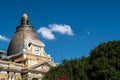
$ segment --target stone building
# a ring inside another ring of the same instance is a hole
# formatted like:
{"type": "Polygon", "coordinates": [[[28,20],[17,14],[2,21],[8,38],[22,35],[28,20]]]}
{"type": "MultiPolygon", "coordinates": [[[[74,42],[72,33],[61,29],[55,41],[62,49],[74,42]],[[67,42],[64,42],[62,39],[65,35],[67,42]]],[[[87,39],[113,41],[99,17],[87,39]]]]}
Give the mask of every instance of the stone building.
{"type": "Polygon", "coordinates": [[[48,56],[44,50],[45,44],[41,41],[38,38],[35,32],[34,31],[34,27],[30,25],[30,22],[28,17],[27,14],[23,14],[23,15],[21,19],[21,25],[19,26],[17,26],[16,31],[8,47],[8,50],[6,51],[0,51],[0,57],[1,55],[0,64],[0,80],[41,80],[44,74],[45,73],[52,67],[56,66],[57,64],[53,62],[51,57],[49,55],[48,56]],[[5,56],[6,55],[8,56],[5,56]]]}

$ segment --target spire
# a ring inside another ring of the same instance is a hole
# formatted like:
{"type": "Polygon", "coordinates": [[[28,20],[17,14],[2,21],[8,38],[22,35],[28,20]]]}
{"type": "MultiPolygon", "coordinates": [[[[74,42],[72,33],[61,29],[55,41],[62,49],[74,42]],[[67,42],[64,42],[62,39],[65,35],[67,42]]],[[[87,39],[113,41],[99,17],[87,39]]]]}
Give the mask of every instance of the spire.
{"type": "Polygon", "coordinates": [[[27,14],[25,13],[24,13],[21,19],[21,25],[29,25],[29,19],[27,14]]]}

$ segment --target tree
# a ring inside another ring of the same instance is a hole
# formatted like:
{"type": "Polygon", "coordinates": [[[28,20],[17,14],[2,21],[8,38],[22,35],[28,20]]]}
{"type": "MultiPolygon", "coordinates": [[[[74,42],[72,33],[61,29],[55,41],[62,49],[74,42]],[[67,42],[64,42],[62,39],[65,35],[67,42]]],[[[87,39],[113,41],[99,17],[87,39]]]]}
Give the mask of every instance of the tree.
{"type": "Polygon", "coordinates": [[[89,63],[88,65],[87,58],[85,57],[83,57],[79,59],[64,60],[63,60],[62,64],[61,64],[56,67],[50,69],[48,73],[46,73],[43,79],[44,80],[87,80],[86,73],[86,72],[89,67],[89,63]]]}
{"type": "Polygon", "coordinates": [[[91,52],[89,58],[88,56],[89,60],[88,59],[89,63],[92,67],[90,71],[91,73],[89,75],[89,79],[93,80],[97,80],[95,79],[100,80],[119,80],[120,78],[120,41],[110,41],[107,43],[103,43],[101,44],[93,50],[91,52]]]}
{"type": "Polygon", "coordinates": [[[50,69],[48,73],[46,73],[43,79],[44,80],[119,80],[120,78],[120,41],[108,41],[110,42],[100,44],[100,45],[95,48],[91,51],[89,56],[87,57],[83,57],[76,59],[67,60],[63,60],[62,64],[61,64],[56,67],[50,69]]]}

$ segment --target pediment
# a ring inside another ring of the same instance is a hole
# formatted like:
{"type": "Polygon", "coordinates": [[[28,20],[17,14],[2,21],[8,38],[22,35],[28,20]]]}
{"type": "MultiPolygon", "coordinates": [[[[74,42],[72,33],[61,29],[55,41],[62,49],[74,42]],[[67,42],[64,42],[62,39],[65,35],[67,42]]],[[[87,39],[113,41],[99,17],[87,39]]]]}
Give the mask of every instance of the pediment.
{"type": "Polygon", "coordinates": [[[55,66],[53,64],[53,62],[47,61],[43,61],[38,63],[37,63],[29,67],[30,69],[34,69],[39,67],[45,65],[49,67],[55,66]]]}
{"type": "Polygon", "coordinates": [[[46,72],[53,66],[54,66],[53,62],[47,61],[44,61],[37,63],[27,68],[30,70],[37,71],[37,70],[41,72],[46,72]]]}

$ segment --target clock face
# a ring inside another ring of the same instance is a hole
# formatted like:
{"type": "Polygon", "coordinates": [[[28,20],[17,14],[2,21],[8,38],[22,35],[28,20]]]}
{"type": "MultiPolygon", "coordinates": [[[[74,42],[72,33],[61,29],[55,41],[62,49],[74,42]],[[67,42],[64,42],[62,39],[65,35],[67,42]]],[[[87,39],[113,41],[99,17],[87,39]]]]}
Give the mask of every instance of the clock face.
{"type": "Polygon", "coordinates": [[[40,48],[37,46],[35,46],[34,49],[34,51],[36,55],[40,55],[40,48]]]}

